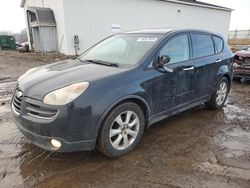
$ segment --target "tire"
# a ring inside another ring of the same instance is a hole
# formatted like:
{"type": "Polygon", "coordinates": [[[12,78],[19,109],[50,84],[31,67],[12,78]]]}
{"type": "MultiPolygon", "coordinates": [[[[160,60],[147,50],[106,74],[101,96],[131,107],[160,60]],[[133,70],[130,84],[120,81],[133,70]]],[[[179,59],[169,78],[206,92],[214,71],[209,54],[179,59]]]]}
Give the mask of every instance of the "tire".
{"type": "Polygon", "coordinates": [[[213,92],[212,97],[210,101],[206,103],[205,104],[208,109],[212,109],[215,110],[223,108],[224,105],[226,101],[229,91],[229,83],[227,78],[224,77],[220,79],[215,88],[213,92]]]}
{"type": "Polygon", "coordinates": [[[107,156],[111,158],[117,158],[126,154],[135,149],[139,143],[143,135],[144,131],[145,123],[145,119],[144,114],[142,110],[137,104],[130,102],[126,102],[114,108],[111,112],[106,118],[99,132],[97,144],[97,149],[102,153],[107,156]]]}

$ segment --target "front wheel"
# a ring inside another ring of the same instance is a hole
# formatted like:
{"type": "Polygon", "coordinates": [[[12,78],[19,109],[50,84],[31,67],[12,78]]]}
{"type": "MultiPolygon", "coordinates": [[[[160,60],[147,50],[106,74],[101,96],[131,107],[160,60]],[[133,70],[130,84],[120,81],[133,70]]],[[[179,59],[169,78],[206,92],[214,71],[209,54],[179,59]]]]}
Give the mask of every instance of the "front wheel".
{"type": "Polygon", "coordinates": [[[227,79],[228,78],[222,77],[216,86],[211,99],[209,102],[205,103],[206,107],[212,109],[219,109],[223,107],[226,101],[229,91],[229,83],[227,79]]]}
{"type": "Polygon", "coordinates": [[[99,133],[97,146],[98,150],[109,157],[114,158],[119,157],[126,154],[134,149],[139,143],[142,137],[144,130],[145,123],[145,119],[144,114],[141,108],[135,103],[128,102],[120,105],[113,109],[104,122],[101,128],[99,133]]]}

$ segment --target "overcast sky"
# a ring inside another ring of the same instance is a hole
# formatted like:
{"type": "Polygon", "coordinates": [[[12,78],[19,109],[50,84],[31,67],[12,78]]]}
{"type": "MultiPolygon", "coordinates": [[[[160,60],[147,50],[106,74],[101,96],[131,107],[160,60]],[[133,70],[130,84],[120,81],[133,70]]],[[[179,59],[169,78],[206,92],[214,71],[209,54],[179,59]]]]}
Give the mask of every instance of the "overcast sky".
{"type": "Polygon", "coordinates": [[[230,26],[230,30],[241,29],[250,29],[250,20],[249,22],[250,16],[250,0],[198,0],[205,2],[222,6],[234,9],[234,10],[232,13],[230,26]]]}
{"type": "MultiPolygon", "coordinates": [[[[23,9],[20,8],[20,4],[21,0],[0,0],[0,31],[6,30],[9,31],[16,32],[20,32],[25,26],[23,9]]],[[[239,29],[250,29],[250,20],[249,22],[250,14],[250,0],[199,0],[205,2],[219,5],[231,8],[235,10],[232,13],[230,28],[231,30],[236,28],[239,29]]]]}

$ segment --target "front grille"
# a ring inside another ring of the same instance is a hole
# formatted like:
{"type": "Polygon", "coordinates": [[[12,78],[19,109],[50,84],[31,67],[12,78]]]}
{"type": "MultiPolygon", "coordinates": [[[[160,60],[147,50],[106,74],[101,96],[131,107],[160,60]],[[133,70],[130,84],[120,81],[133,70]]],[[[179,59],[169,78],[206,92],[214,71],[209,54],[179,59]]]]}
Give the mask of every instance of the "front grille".
{"type": "Polygon", "coordinates": [[[26,112],[27,110],[27,115],[29,115],[37,118],[46,119],[53,119],[57,114],[58,110],[49,109],[40,105],[32,103],[31,101],[27,101],[26,112]]]}
{"type": "Polygon", "coordinates": [[[22,91],[18,89],[17,89],[14,94],[12,102],[12,107],[14,111],[16,114],[20,114],[22,102],[23,94],[22,96],[22,91]]]}
{"type": "Polygon", "coordinates": [[[20,89],[16,89],[16,90],[13,97],[11,107],[12,105],[12,110],[13,110],[15,114],[20,115],[21,110],[22,106],[24,110],[22,113],[34,117],[42,119],[52,119],[57,116],[58,110],[52,109],[45,106],[41,102],[27,97],[23,98],[23,93],[20,89]]]}

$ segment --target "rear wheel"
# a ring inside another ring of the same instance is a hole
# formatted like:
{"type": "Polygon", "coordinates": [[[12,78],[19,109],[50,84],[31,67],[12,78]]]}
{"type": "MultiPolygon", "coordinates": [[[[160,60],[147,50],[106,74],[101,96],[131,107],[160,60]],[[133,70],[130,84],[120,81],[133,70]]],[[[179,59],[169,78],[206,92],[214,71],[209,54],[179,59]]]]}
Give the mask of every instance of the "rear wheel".
{"type": "Polygon", "coordinates": [[[145,121],[144,114],[142,110],[138,105],[134,103],[128,102],[129,103],[124,103],[116,107],[112,111],[107,117],[102,126],[99,133],[98,140],[98,150],[109,157],[114,158],[119,157],[126,154],[134,149],[139,143],[142,137],[144,131],[145,121]]]}
{"type": "Polygon", "coordinates": [[[219,109],[223,107],[226,101],[228,95],[229,89],[229,84],[227,78],[223,77],[218,83],[216,86],[211,99],[209,102],[205,103],[206,107],[212,109],[219,109]]]}

